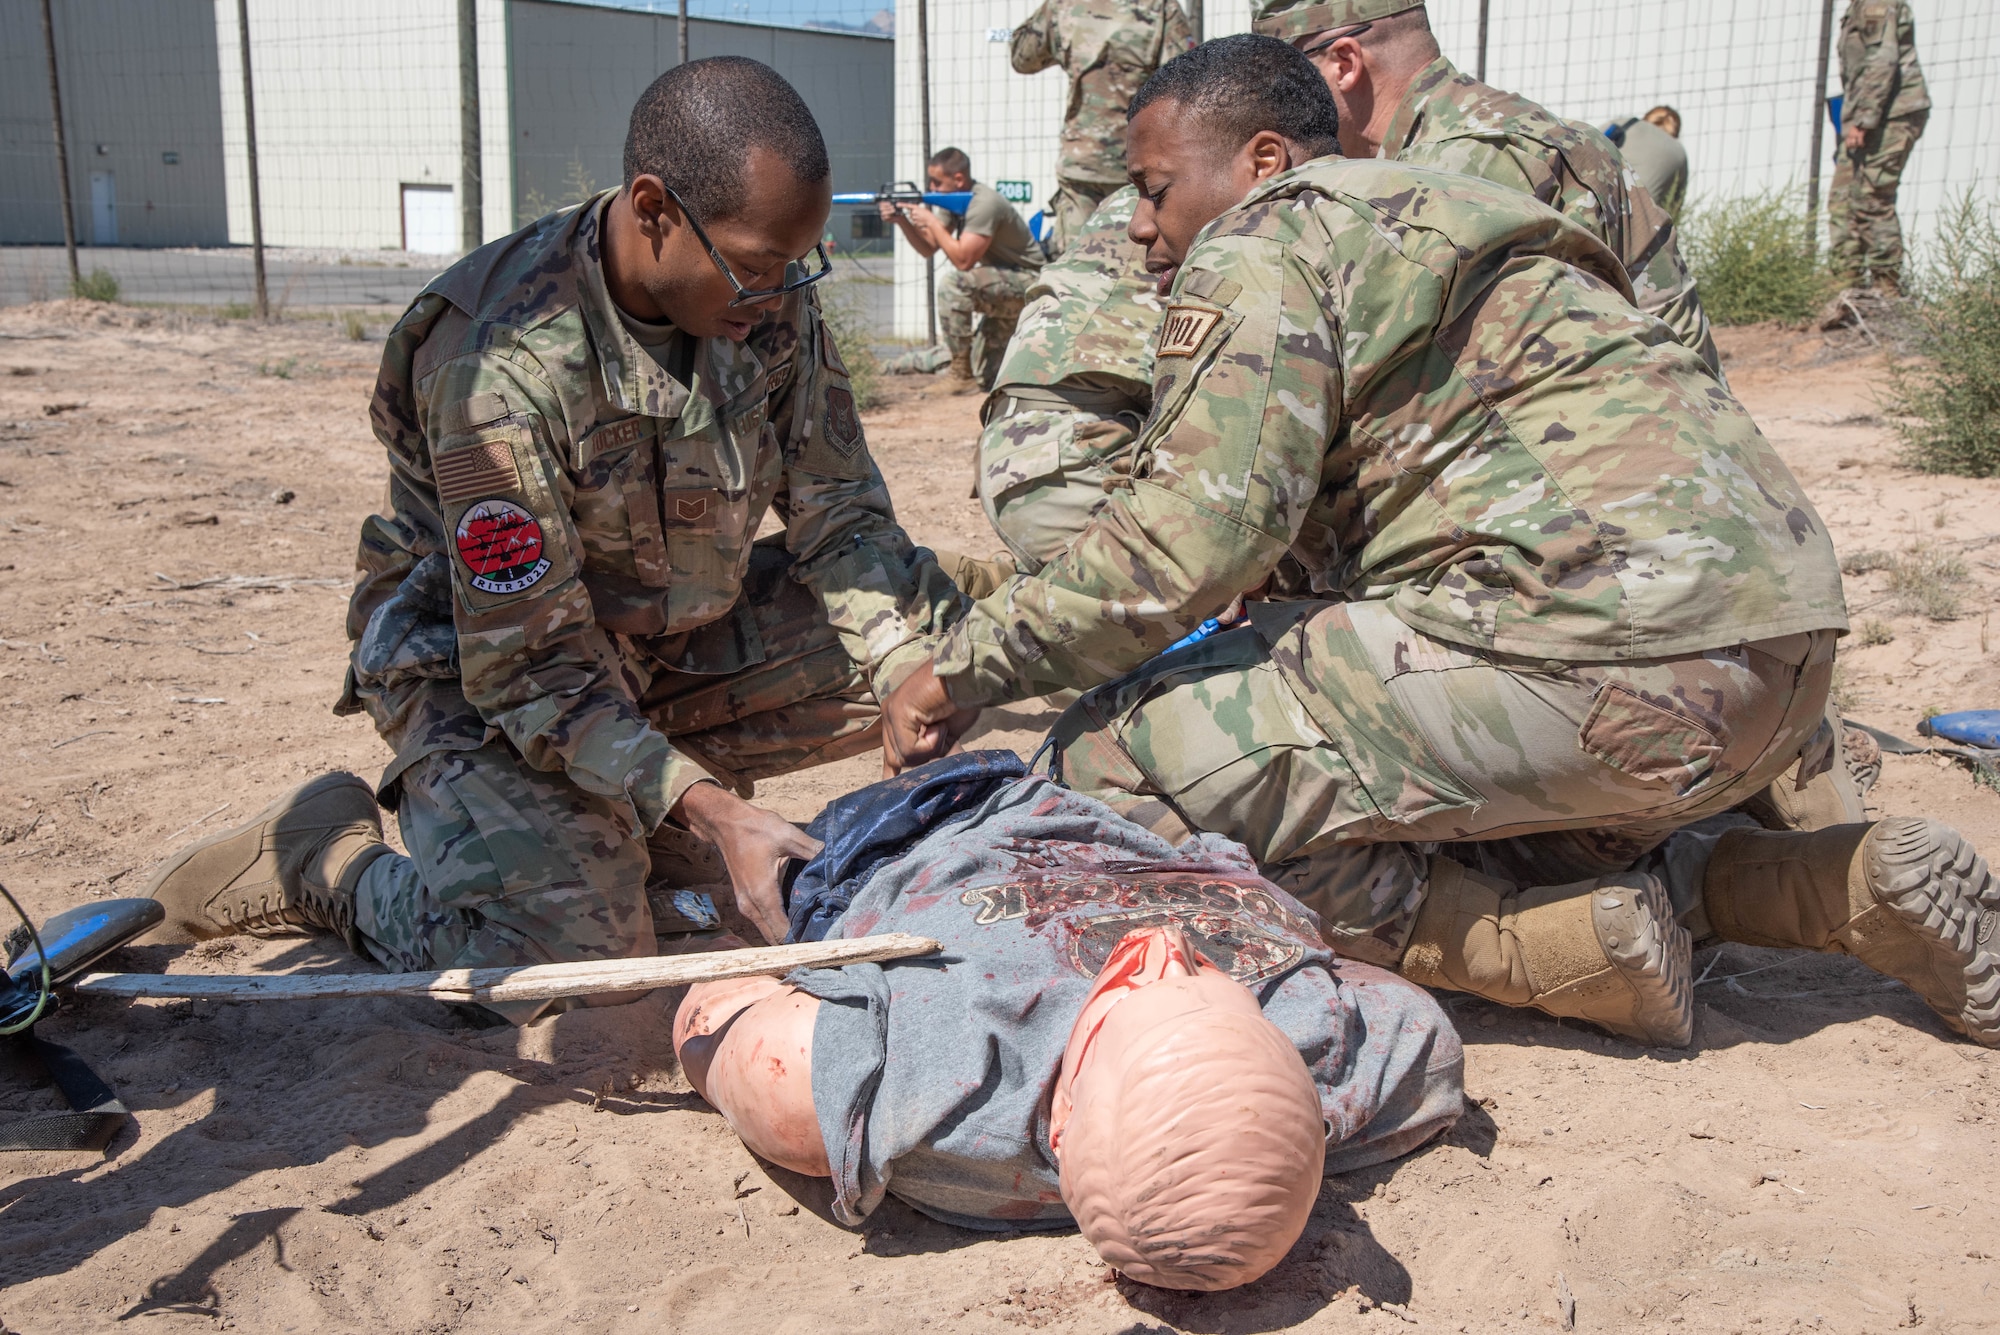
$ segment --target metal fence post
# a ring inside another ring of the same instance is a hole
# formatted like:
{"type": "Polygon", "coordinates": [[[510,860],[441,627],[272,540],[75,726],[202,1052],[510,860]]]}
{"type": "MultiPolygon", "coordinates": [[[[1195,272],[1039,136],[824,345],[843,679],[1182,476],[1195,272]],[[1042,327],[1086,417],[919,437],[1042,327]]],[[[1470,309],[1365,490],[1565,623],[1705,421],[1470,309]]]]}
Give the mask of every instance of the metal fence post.
{"type": "MultiPolygon", "coordinates": [[[[926,173],[933,150],[932,139],[928,36],[928,0],[917,0],[917,35],[920,87],[921,133],[923,162],[921,170],[926,173]]],[[[925,289],[929,346],[936,346],[938,335],[935,283],[935,255],[925,257],[925,289]]],[[[919,188],[928,188],[926,183],[919,188]]]]}
{"type": "Polygon", "coordinates": [[[1490,0],[1480,0],[1478,12],[1476,76],[1482,83],[1487,79],[1490,0]]]}
{"type": "Polygon", "coordinates": [[[80,277],[69,165],[67,153],[51,7],[51,0],[41,0],[41,15],[44,38],[63,227],[72,296],[80,284],[80,277]]]}
{"type": "Polygon", "coordinates": [[[261,207],[258,154],[254,116],[254,104],[250,38],[248,29],[247,0],[237,0],[242,84],[245,122],[252,237],[256,312],[260,320],[269,320],[269,308],[261,207]]]}
{"type": "Polygon", "coordinates": [[[483,197],[482,152],[477,33],[477,0],[458,0],[458,40],[459,44],[461,157],[460,177],[462,249],[469,252],[483,243],[483,197]]]}
{"type": "Polygon", "coordinates": [[[1834,0],[1824,0],[1820,29],[1812,125],[1807,214],[1808,235],[1816,253],[1818,247],[1821,168],[1823,148],[1823,137],[1827,124],[1827,92],[1833,24],[1834,0]]]}
{"type": "Polygon", "coordinates": [[[689,29],[687,0],[679,0],[678,9],[678,62],[685,65],[689,60],[689,29]]]}

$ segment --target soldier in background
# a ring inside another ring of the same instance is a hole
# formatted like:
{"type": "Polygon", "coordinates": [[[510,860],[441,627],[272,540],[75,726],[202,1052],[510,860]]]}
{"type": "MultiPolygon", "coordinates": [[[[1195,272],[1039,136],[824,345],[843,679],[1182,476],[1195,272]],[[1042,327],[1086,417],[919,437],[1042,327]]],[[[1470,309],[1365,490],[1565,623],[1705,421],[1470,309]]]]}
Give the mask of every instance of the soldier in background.
{"type": "MultiPolygon", "coordinates": [[[[1842,83],[1841,130],[1829,199],[1832,263],[1837,278],[1848,290],[1872,286],[1875,295],[1891,298],[1901,296],[1904,241],[1895,206],[1901,178],[1912,149],[1923,132],[1931,103],[1915,50],[1913,17],[1907,0],[1851,0],[1842,20],[1838,44],[1842,83]]],[[[1837,301],[1826,323],[1834,326],[1854,318],[1844,301],[1837,301]]]]}
{"type": "Polygon", "coordinates": [[[1424,5],[1406,0],[1260,0],[1253,30],[1291,43],[1316,62],[1340,109],[1343,152],[1350,157],[1377,157],[1477,176],[1529,193],[1599,236],[1625,264],[1639,308],[1662,319],[1720,377],[1720,362],[1696,285],[1677,248],[1672,220],[1643,188],[1629,189],[1621,156],[1599,130],[1565,121],[1523,97],[1491,87],[1457,70],[1439,51],[1424,5]]]}
{"type": "Polygon", "coordinates": [[[951,266],[938,286],[939,331],[951,353],[950,371],[959,388],[991,388],[1001,359],[1014,330],[1030,284],[1044,262],[1043,252],[1014,206],[989,185],[973,180],[970,159],[961,149],[947,147],[934,154],[927,164],[928,188],[935,192],[971,192],[965,215],[937,212],[922,204],[898,205],[885,200],[880,206],[882,218],[893,222],[920,256],[943,254],[951,266]]]}
{"type": "Polygon", "coordinates": [[[1335,948],[1423,983],[1584,1019],[1651,1043],[1686,1044],[1692,1031],[1691,938],[1849,952],[1916,989],[1957,1031],[2000,1045],[2000,887],[1961,835],[1914,817],[1793,834],[1723,814],[1796,767],[1821,728],[1844,610],[1833,545],[1796,478],[1694,353],[1633,312],[1625,264],[1588,230],[1517,191],[1463,175],[1377,160],[1341,160],[1334,102],[1307,58],[1279,41],[1249,35],[1211,41],[1162,68],[1135,98],[1128,147],[1139,198],[1130,232],[1171,285],[1155,351],[1154,404],[1129,477],[1060,557],[976,604],[883,704],[885,759],[893,768],[943,752],[987,704],[1039,694],[1045,681],[1090,689],[1054,728],[1052,773],[1169,838],[1207,830],[1245,843],[1269,876],[1317,912],[1335,948]],[[1313,597],[1268,602],[1261,593],[1285,560],[1303,570],[1313,597]],[[1168,649],[1246,597],[1249,623],[1168,649]]]}
{"type": "MultiPolygon", "coordinates": [[[[395,755],[378,788],[346,773],[319,778],[247,823],[170,857],[149,889],[167,907],[166,940],[318,927],[393,971],[643,956],[655,950],[648,881],[704,867],[728,876],[744,914],[774,943],[786,930],[778,873],[818,844],[750,798],[755,781],[872,749],[882,694],[960,607],[959,594],[900,528],[863,436],[846,373],[809,286],[827,265],[817,246],[830,205],[830,168],[822,135],[798,93],[767,65],[726,56],[679,65],[654,81],[633,109],[623,185],[470,253],[421,292],[388,337],[370,418],[388,453],[388,503],[364,522],[347,628],[354,647],[339,713],[368,712],[395,755]],[[377,797],[398,815],[406,856],[383,842],[377,797]],[[752,542],[769,512],[784,516],[782,533],[752,542]]],[[[498,1007],[523,1022],[544,1003],[498,1007]]]]}
{"type": "Polygon", "coordinates": [[[1010,52],[1014,71],[1031,75],[1059,64],[1070,80],[1057,167],[1057,189],[1046,208],[1048,223],[1043,242],[1051,259],[1060,256],[1104,197],[1125,184],[1125,113],[1133,95],[1153,71],[1198,40],[1177,0],[1045,0],[1032,16],[1013,30],[1010,52]]]}
{"type": "Polygon", "coordinates": [[[1606,133],[1616,145],[1636,178],[1670,218],[1678,219],[1685,203],[1689,172],[1687,152],[1679,139],[1682,121],[1677,110],[1665,104],[1649,109],[1643,117],[1627,117],[1613,124],[1606,133]]]}
{"type": "MultiPolygon", "coordinates": [[[[1107,498],[1107,488],[1130,469],[1130,449],[1152,403],[1152,338],[1162,312],[1157,279],[1144,268],[1144,250],[1126,235],[1137,199],[1136,189],[1128,185],[1106,198],[1063,254],[1041,271],[983,410],[977,489],[985,512],[1020,570],[1031,574],[1065,550],[1107,498]]],[[[964,590],[974,598],[991,592],[997,583],[964,590]]]]}

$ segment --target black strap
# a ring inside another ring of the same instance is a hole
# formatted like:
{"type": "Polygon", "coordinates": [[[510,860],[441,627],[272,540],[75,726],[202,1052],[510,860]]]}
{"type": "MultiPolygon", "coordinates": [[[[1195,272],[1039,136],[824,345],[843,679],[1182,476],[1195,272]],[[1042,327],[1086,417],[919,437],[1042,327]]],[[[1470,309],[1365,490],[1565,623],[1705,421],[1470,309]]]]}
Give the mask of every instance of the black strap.
{"type": "Polygon", "coordinates": [[[109,1087],[76,1052],[62,1045],[39,1037],[30,1030],[15,1040],[38,1057],[73,1112],[41,1115],[0,1124],[0,1151],[104,1150],[131,1114],[109,1087]]]}

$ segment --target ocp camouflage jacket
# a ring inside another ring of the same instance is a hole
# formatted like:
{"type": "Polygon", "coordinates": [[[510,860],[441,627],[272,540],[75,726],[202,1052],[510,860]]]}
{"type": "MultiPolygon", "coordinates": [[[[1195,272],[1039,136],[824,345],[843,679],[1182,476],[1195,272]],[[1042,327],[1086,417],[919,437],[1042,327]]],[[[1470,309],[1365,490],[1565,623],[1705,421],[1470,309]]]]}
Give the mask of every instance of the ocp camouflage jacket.
{"type": "Polygon", "coordinates": [[[397,755],[382,784],[393,805],[396,775],[423,755],[505,737],[533,767],[563,771],[588,792],[629,801],[648,831],[705,772],[656,729],[635,703],[651,671],[674,670],[725,675],[763,660],[749,617],[722,621],[737,603],[752,544],[767,510],[782,519],[794,577],[814,589],[850,655],[878,679],[924,654],[919,639],[954,616],[960,597],[932,560],[911,548],[867,448],[843,364],[810,293],[791,295],[741,343],[705,338],[691,348],[689,384],[666,372],[622,325],[608,292],[599,250],[607,193],[469,254],[420,293],[387,340],[370,418],[390,460],[387,510],[364,521],[347,628],[353,647],[342,713],[366,708],[397,755]]]}
{"type": "Polygon", "coordinates": [[[1138,440],[1134,474],[1064,555],[986,598],[942,638],[933,666],[962,706],[1029,694],[1034,679],[1088,686],[1133,668],[1264,582],[1289,551],[1320,598],[1385,600],[1403,622],[1448,642],[1543,660],[1590,662],[1662,657],[1846,624],[1836,557],[1820,517],[1744,409],[1662,325],[1632,309],[1624,266],[1586,229],[1515,190],[1403,164],[1323,158],[1268,180],[1201,234],[1176,277],[1159,334],[1153,415],[1138,440]]]}

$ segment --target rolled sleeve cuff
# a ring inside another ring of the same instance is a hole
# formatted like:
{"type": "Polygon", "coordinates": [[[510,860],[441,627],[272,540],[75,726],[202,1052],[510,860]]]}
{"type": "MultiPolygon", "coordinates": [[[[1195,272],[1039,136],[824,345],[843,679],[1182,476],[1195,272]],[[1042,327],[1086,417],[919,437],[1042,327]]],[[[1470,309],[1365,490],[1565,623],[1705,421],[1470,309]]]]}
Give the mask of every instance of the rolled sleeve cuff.
{"type": "Polygon", "coordinates": [[[981,603],[939,639],[932,655],[932,670],[954,705],[967,708],[1007,702],[1030,694],[1021,671],[1000,636],[995,622],[981,603]]]}
{"type": "Polygon", "coordinates": [[[625,791],[645,831],[650,834],[662,824],[687,791],[698,783],[717,780],[697,762],[675,748],[662,736],[655,733],[627,774],[625,791]]]}

